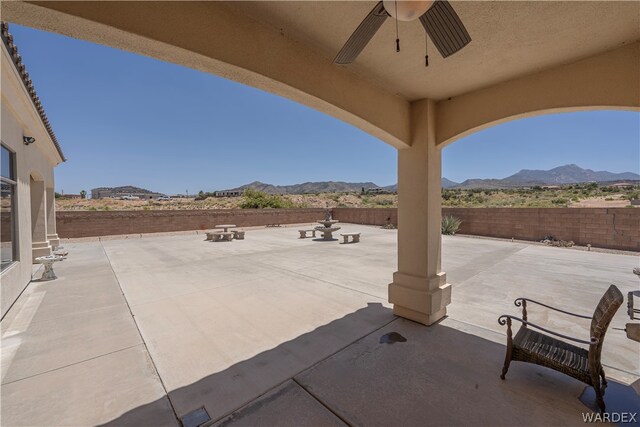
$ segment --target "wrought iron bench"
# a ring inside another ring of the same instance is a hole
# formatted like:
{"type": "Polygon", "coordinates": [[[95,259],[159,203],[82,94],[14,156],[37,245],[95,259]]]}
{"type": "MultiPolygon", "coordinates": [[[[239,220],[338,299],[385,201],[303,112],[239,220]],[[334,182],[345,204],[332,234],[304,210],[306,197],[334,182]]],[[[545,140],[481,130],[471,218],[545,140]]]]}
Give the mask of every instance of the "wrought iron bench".
{"type": "Polygon", "coordinates": [[[598,406],[604,413],[605,407],[603,396],[607,383],[601,363],[601,354],[603,341],[608,327],[614,315],[625,299],[620,291],[615,285],[611,285],[599,302],[592,317],[572,313],[526,298],[518,298],[513,303],[518,307],[522,307],[522,318],[509,315],[501,315],[497,321],[502,325],[507,325],[507,346],[505,360],[501,376],[504,381],[511,361],[519,361],[533,363],[553,369],[577,379],[593,387],[595,391],[598,406]],[[540,305],[567,315],[591,320],[590,339],[584,340],[560,334],[527,321],[527,302],[540,305]],[[588,350],[574,345],[532,329],[538,329],[554,336],[589,346],[588,350]],[[523,324],[514,337],[511,327],[513,319],[523,324]]]}

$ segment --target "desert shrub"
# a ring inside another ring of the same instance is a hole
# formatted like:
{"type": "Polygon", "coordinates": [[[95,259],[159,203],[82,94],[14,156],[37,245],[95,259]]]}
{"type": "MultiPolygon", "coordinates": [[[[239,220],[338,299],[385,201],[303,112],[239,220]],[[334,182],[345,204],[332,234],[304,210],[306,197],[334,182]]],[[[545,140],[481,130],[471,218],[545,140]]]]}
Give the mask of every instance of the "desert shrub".
{"type": "Polygon", "coordinates": [[[442,218],[441,232],[445,235],[454,235],[459,229],[462,221],[458,218],[453,216],[447,215],[442,218]]]}
{"type": "Polygon", "coordinates": [[[611,197],[607,197],[603,200],[608,201],[612,201],[615,200],[611,197]]]}
{"type": "Polygon", "coordinates": [[[556,205],[566,205],[568,201],[567,199],[563,198],[554,198],[556,199],[552,199],[551,202],[556,205]]]}
{"type": "Polygon", "coordinates": [[[243,200],[239,206],[243,209],[256,209],[273,208],[277,209],[282,208],[291,208],[295,207],[294,203],[290,200],[279,195],[271,195],[263,192],[250,189],[247,189],[243,194],[243,200]]]}
{"type": "Polygon", "coordinates": [[[388,206],[393,205],[393,201],[389,199],[379,199],[378,201],[377,199],[377,204],[383,206],[388,206]]]}

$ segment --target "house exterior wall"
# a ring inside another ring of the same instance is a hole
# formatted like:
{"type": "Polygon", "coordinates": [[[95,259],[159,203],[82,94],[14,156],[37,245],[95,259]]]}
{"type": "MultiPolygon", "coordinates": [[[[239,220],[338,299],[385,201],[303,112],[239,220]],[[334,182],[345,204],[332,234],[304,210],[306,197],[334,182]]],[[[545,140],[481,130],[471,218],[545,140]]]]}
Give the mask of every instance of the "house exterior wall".
{"type": "MultiPolygon", "coordinates": [[[[2,51],[1,96],[1,121],[0,134],[2,142],[15,155],[16,193],[14,197],[15,221],[14,228],[17,245],[16,262],[0,273],[1,284],[0,289],[0,308],[2,317],[32,278],[32,210],[30,196],[30,181],[32,176],[44,184],[41,189],[54,186],[53,168],[62,161],[15,67],[4,44],[0,43],[2,51]],[[36,142],[27,146],[23,142],[23,135],[35,137],[36,142]]],[[[3,227],[0,231],[4,234],[8,227],[3,227]]],[[[37,228],[46,227],[46,221],[37,228]]],[[[42,194],[45,199],[46,207],[46,194],[42,194]]]]}

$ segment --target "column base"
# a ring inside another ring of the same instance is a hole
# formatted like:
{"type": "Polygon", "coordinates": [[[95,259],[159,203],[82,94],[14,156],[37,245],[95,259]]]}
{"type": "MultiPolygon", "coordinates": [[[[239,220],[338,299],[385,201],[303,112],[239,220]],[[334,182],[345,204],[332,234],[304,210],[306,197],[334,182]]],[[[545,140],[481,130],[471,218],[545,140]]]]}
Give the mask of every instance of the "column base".
{"type": "Polygon", "coordinates": [[[389,302],[394,304],[393,312],[397,315],[425,325],[431,325],[441,319],[446,315],[446,307],[451,301],[451,285],[446,282],[446,275],[443,271],[430,278],[415,276],[395,271],[393,283],[389,284],[389,302]]]}
{"type": "Polygon", "coordinates": [[[47,237],[48,242],[52,249],[53,250],[57,249],[60,245],[60,240],[58,235],[56,234],[48,234],[47,237]]]}
{"type": "Polygon", "coordinates": [[[33,242],[32,245],[32,259],[34,260],[38,257],[51,255],[52,248],[51,248],[48,241],[44,241],[46,242],[33,242]]]}

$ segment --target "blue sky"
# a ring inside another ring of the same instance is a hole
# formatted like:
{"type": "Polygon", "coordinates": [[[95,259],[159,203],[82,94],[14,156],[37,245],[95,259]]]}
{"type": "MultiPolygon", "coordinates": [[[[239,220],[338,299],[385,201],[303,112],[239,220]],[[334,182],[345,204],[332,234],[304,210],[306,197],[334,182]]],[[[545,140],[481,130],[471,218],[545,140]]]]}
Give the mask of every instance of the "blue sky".
{"type": "MultiPolygon", "coordinates": [[[[16,25],[9,26],[68,161],[56,168],[56,190],[73,193],[99,186],[133,185],[169,194],[231,188],[256,180],[279,185],[311,181],[372,181],[379,185],[394,184],[397,178],[397,155],[395,149],[356,128],[296,103],[219,77],[122,51],[16,25]]],[[[456,181],[472,178],[502,178],[523,169],[546,169],[570,163],[597,170],[640,172],[640,113],[605,111],[551,115],[510,122],[476,133],[449,146],[443,151],[443,176],[456,181]]]]}

